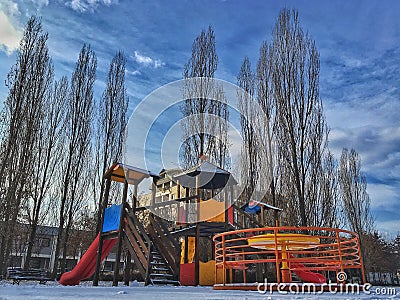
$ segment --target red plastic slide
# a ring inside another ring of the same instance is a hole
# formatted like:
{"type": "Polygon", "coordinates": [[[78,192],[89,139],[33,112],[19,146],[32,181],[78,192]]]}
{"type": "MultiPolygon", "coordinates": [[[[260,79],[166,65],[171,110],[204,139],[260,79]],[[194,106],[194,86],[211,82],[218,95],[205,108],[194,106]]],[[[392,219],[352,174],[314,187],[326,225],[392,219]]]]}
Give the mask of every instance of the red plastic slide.
{"type": "MultiPolygon", "coordinates": [[[[59,281],[62,285],[78,285],[81,280],[88,278],[95,272],[97,252],[98,248],[99,238],[98,234],[96,238],[73,270],[70,271],[63,274],[62,275],[59,281]]],[[[101,260],[103,260],[108,254],[116,243],[118,239],[111,239],[103,241],[101,260]]]]}
{"type": "Polygon", "coordinates": [[[293,270],[293,271],[299,278],[305,282],[310,283],[326,283],[326,279],[322,274],[315,272],[307,271],[305,265],[301,263],[298,263],[290,262],[290,267],[292,268],[299,269],[301,270],[293,270]]]}

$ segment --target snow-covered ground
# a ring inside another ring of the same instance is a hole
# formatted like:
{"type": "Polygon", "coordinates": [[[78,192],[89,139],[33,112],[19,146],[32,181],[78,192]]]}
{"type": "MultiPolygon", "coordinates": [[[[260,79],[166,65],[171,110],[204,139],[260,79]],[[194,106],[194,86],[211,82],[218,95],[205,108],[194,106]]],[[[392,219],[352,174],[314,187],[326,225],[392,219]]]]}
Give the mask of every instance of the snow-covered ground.
{"type": "Polygon", "coordinates": [[[181,300],[204,299],[220,300],[247,299],[297,299],[295,300],[307,299],[400,299],[400,287],[390,290],[386,287],[371,287],[371,294],[332,294],[328,292],[318,295],[295,295],[293,294],[283,295],[276,292],[263,294],[256,291],[218,291],[214,290],[210,287],[195,287],[145,286],[135,282],[129,287],[121,285],[117,287],[112,287],[110,282],[101,282],[100,287],[93,287],[91,282],[85,282],[78,286],[68,287],[63,286],[55,282],[49,282],[45,285],[41,285],[34,282],[23,282],[18,286],[6,281],[0,281],[0,300],[53,300],[76,299],[88,300],[107,299],[139,299],[141,300],[154,299],[162,300],[167,299],[181,300]],[[389,293],[391,295],[378,295],[375,291],[389,293]]]}

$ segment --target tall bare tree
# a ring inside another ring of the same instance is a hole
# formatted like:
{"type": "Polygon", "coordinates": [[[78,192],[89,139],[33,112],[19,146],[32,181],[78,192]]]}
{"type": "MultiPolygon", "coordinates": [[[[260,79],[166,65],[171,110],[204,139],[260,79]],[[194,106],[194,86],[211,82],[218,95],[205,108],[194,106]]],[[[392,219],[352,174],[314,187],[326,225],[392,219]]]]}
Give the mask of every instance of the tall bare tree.
{"type": "Polygon", "coordinates": [[[276,102],[277,122],[277,136],[279,156],[283,159],[281,171],[284,177],[283,185],[285,196],[294,198],[299,211],[300,218],[297,223],[306,227],[309,222],[307,215],[307,201],[311,201],[316,195],[312,193],[308,193],[307,186],[315,184],[312,180],[311,172],[320,168],[323,153],[326,146],[327,136],[327,130],[319,92],[319,73],[320,67],[319,54],[313,40],[301,28],[297,10],[283,9],[280,13],[273,34],[272,46],[273,60],[272,74],[274,97],[276,102]]]}
{"type": "Polygon", "coordinates": [[[67,265],[67,255],[69,252],[70,241],[71,235],[75,226],[76,222],[78,222],[82,214],[86,209],[93,196],[90,192],[90,184],[92,184],[91,175],[92,177],[92,169],[90,165],[90,150],[91,152],[90,141],[87,141],[79,148],[90,147],[79,152],[87,154],[83,157],[89,158],[89,162],[84,159],[81,161],[79,170],[77,165],[74,169],[74,175],[71,181],[70,189],[66,204],[67,209],[66,214],[66,222],[64,234],[62,241],[62,258],[60,266],[60,270],[65,270],[67,265]]]}
{"type": "Polygon", "coordinates": [[[203,30],[193,43],[191,57],[185,66],[184,75],[186,82],[183,89],[184,103],[181,108],[184,117],[187,117],[183,123],[183,128],[184,136],[182,157],[186,166],[192,166],[198,163],[202,155],[206,155],[212,161],[221,167],[228,167],[229,160],[227,158],[228,151],[227,122],[229,118],[225,95],[221,86],[215,82],[214,77],[218,62],[215,45],[215,36],[214,31],[210,25],[207,31],[203,30]]]}
{"type": "MultiPolygon", "coordinates": [[[[256,77],[257,95],[257,100],[262,110],[262,114],[259,118],[260,129],[259,132],[258,137],[261,147],[259,147],[260,161],[260,167],[263,171],[260,174],[260,181],[269,186],[264,190],[269,190],[271,201],[273,206],[280,206],[277,202],[277,198],[276,186],[279,179],[279,175],[277,171],[277,166],[279,163],[279,157],[277,156],[276,145],[276,104],[273,93],[272,69],[273,67],[273,53],[270,46],[264,41],[260,46],[256,77]]],[[[275,209],[273,218],[275,225],[278,220],[278,215],[275,209]]]]}
{"type": "Polygon", "coordinates": [[[31,151],[35,148],[36,139],[40,133],[41,123],[44,117],[44,108],[49,97],[53,78],[53,68],[47,46],[48,35],[42,31],[41,20],[36,17],[31,17],[28,21],[17,54],[17,61],[8,74],[6,84],[9,90],[8,96],[5,102],[3,115],[5,123],[5,130],[1,145],[0,182],[1,193],[0,198],[0,268],[3,272],[8,262],[13,236],[11,232],[15,226],[19,216],[21,203],[26,197],[30,189],[29,185],[33,175],[35,156],[35,151],[31,151]]]}
{"type": "MultiPolygon", "coordinates": [[[[92,161],[90,157],[90,147],[92,135],[93,99],[93,87],[96,76],[97,59],[89,44],[82,47],[71,81],[70,91],[68,99],[66,118],[66,128],[65,159],[62,172],[63,176],[60,192],[59,222],[57,240],[55,251],[56,262],[53,267],[52,276],[55,277],[57,273],[58,263],[58,258],[60,253],[60,249],[65,247],[68,241],[68,236],[64,234],[65,221],[69,219],[73,210],[78,184],[82,176],[86,175],[84,171],[92,161]]],[[[71,222],[67,222],[68,227],[71,222]]]]}
{"type": "Polygon", "coordinates": [[[100,186],[100,192],[95,194],[99,200],[97,208],[98,214],[98,222],[97,233],[100,229],[100,212],[102,211],[101,204],[105,187],[105,183],[103,176],[107,169],[113,163],[121,161],[123,155],[126,124],[126,116],[129,99],[126,92],[125,83],[125,71],[126,57],[122,52],[118,52],[112,60],[108,74],[107,85],[100,101],[96,132],[96,155],[95,153],[97,171],[96,178],[96,182],[93,186],[100,186]]]}
{"type": "Polygon", "coordinates": [[[56,179],[54,177],[59,170],[58,168],[61,161],[63,146],[62,132],[65,128],[65,109],[68,92],[68,81],[66,77],[62,77],[59,81],[55,83],[54,91],[48,102],[44,108],[44,118],[37,137],[34,150],[36,156],[32,181],[33,183],[27,205],[27,214],[30,225],[28,244],[24,268],[29,268],[32,252],[34,245],[36,236],[37,228],[41,220],[42,214],[43,203],[48,195],[50,188],[55,188],[56,179]]]}
{"type": "Polygon", "coordinates": [[[340,212],[341,206],[339,194],[338,175],[337,162],[333,155],[329,150],[324,154],[321,166],[312,171],[311,174],[313,185],[307,185],[308,194],[314,195],[307,203],[307,211],[310,225],[324,227],[343,227],[344,221],[340,212]]]}
{"type": "Polygon", "coordinates": [[[240,88],[237,92],[238,96],[238,108],[241,115],[240,119],[243,142],[241,153],[242,158],[241,161],[243,165],[241,167],[242,178],[248,181],[242,183],[246,185],[244,190],[246,199],[249,199],[255,190],[259,177],[260,168],[259,167],[259,139],[257,127],[259,125],[258,120],[257,109],[254,105],[255,89],[255,77],[251,68],[251,64],[247,56],[244,58],[240,71],[237,77],[237,83],[240,88]]]}
{"type": "Polygon", "coordinates": [[[357,152],[353,149],[349,150],[344,148],[341,155],[338,173],[338,178],[340,187],[341,205],[345,219],[345,226],[358,234],[364,262],[364,265],[367,270],[370,270],[374,260],[369,257],[374,255],[374,249],[378,246],[374,240],[370,238],[374,230],[374,220],[371,214],[370,207],[370,199],[367,190],[367,184],[365,176],[361,171],[361,160],[357,152]]]}
{"type": "Polygon", "coordinates": [[[365,176],[361,171],[361,160],[357,152],[353,149],[349,150],[344,148],[341,155],[339,167],[339,173],[338,177],[340,186],[340,193],[348,228],[359,234],[360,238],[364,235],[372,232],[374,228],[374,221],[370,211],[370,199],[367,190],[367,184],[365,176]]]}

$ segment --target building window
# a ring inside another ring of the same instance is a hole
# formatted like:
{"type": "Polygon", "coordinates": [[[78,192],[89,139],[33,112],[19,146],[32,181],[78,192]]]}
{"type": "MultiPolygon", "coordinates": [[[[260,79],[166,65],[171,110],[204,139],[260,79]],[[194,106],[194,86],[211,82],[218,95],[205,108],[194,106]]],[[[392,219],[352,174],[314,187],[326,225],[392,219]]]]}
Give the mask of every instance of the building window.
{"type": "Polygon", "coordinates": [[[50,247],[50,238],[44,237],[39,237],[36,239],[36,243],[37,247],[44,248],[50,247]]]}

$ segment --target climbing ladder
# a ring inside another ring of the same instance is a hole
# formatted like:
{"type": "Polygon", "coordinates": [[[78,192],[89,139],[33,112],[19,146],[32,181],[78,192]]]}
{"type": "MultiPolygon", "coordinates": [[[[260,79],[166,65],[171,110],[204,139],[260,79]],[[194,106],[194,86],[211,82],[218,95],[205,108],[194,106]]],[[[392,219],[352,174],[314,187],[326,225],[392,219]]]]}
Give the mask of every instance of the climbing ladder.
{"type": "Polygon", "coordinates": [[[148,211],[146,228],[128,204],[125,204],[125,215],[124,238],[125,244],[146,284],[179,285],[178,277],[179,275],[179,251],[178,253],[179,246],[177,242],[170,236],[169,232],[161,220],[148,211]]]}

